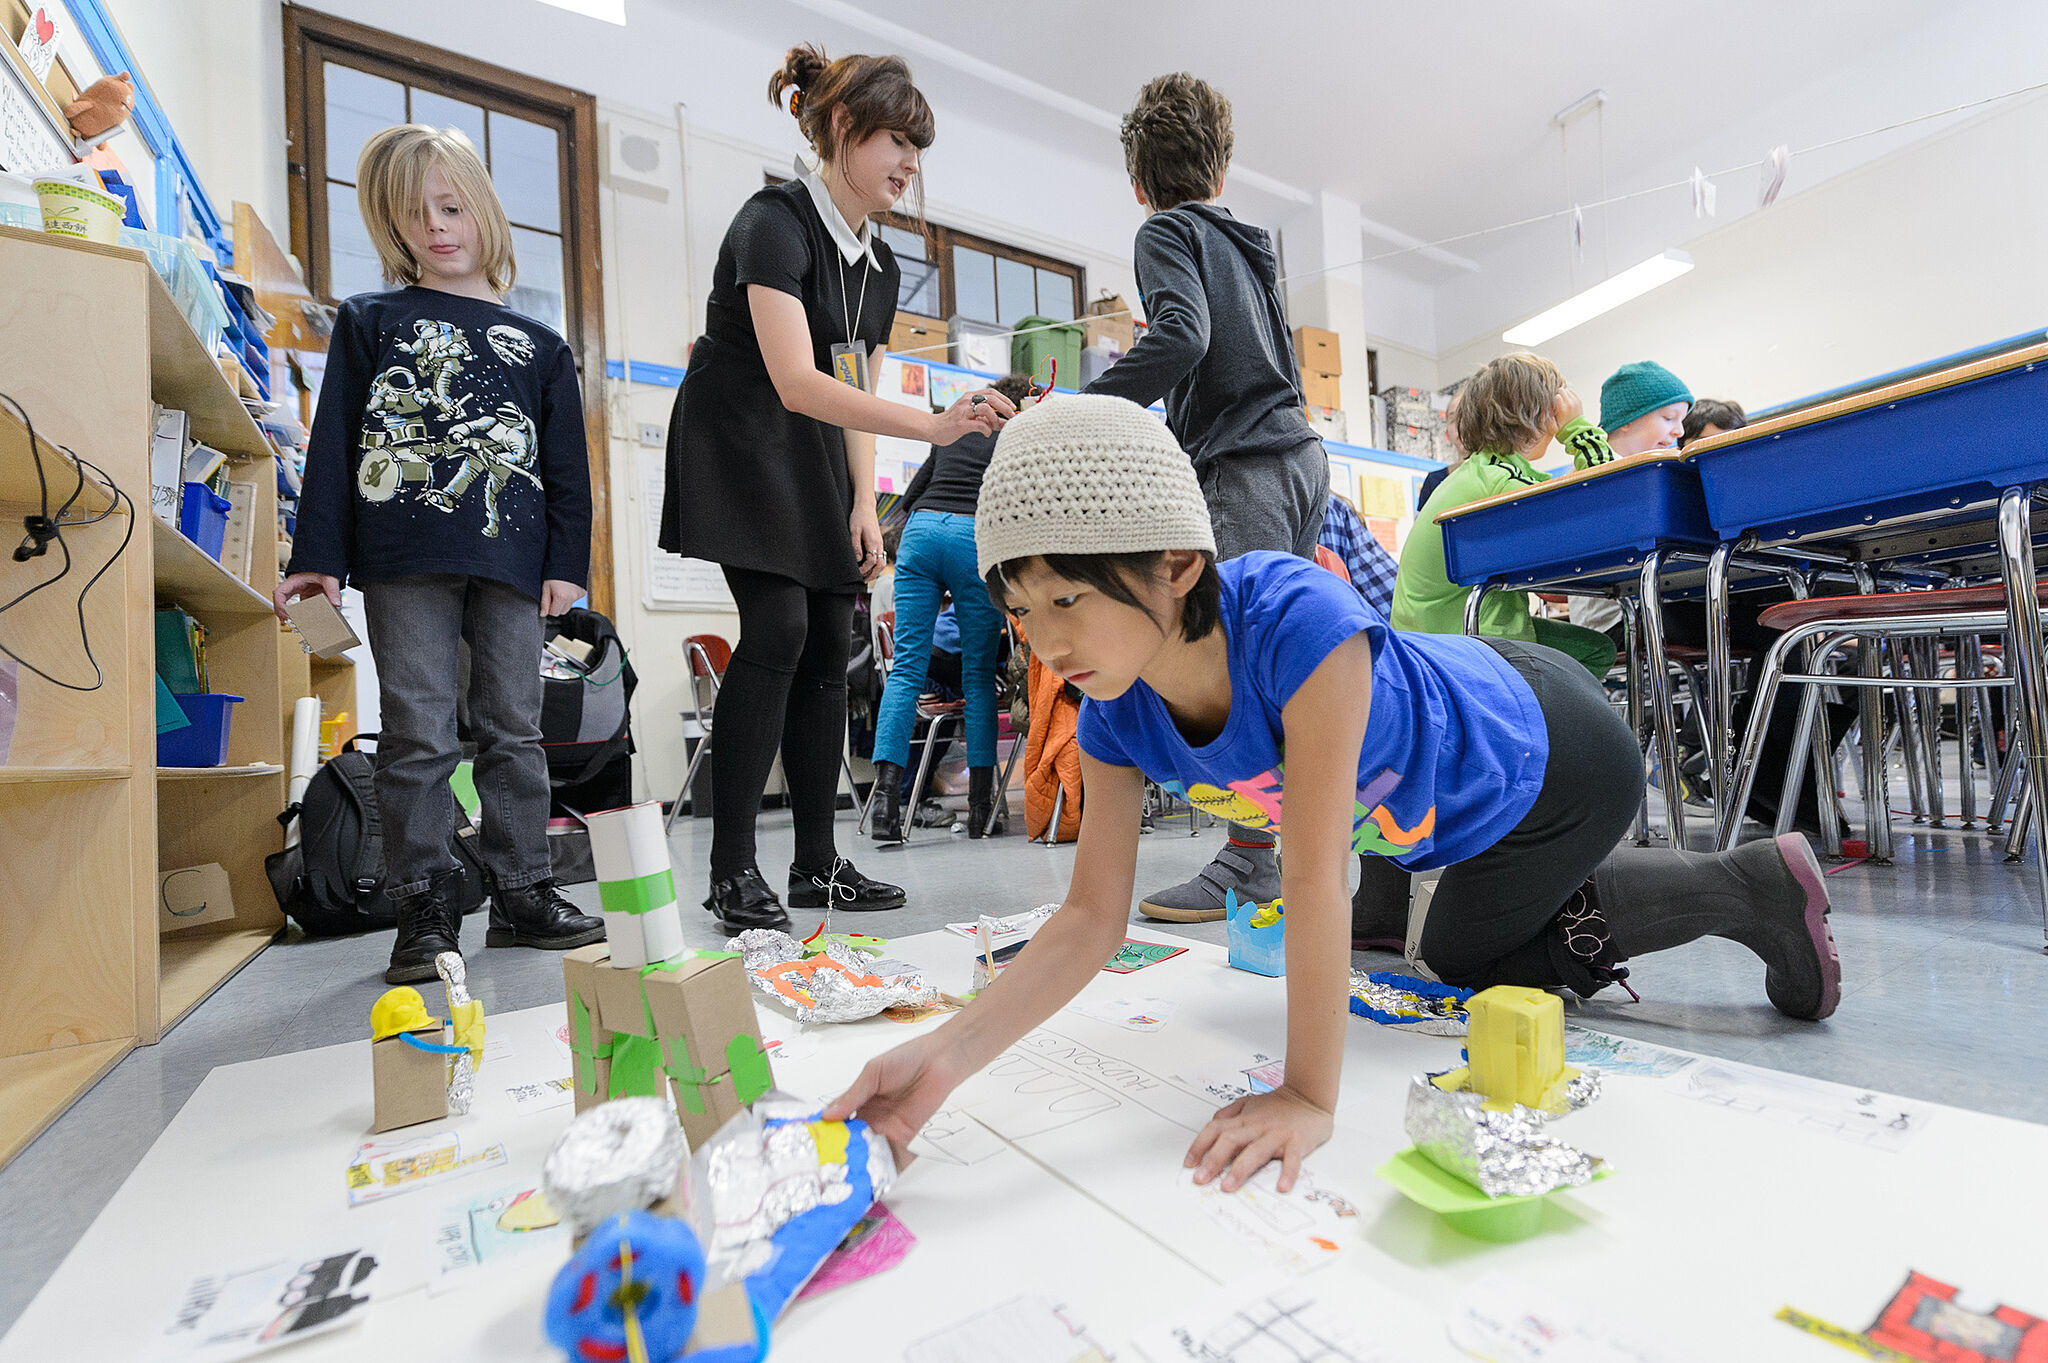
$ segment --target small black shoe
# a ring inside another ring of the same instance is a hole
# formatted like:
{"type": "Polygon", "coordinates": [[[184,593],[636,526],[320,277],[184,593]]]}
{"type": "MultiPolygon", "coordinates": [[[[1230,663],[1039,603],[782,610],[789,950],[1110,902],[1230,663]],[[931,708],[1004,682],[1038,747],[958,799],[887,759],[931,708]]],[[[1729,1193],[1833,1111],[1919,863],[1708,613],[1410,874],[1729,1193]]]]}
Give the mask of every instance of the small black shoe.
{"type": "Polygon", "coordinates": [[[790,926],[790,919],[756,867],[750,868],[713,884],[710,896],[703,905],[716,917],[722,929],[729,937],[753,929],[783,930],[790,926]]]}
{"type": "Polygon", "coordinates": [[[809,872],[792,865],[789,876],[788,902],[791,907],[822,910],[827,909],[858,912],[894,909],[905,904],[905,894],[901,887],[871,880],[860,874],[850,861],[842,857],[837,859],[828,871],[809,872]]]}
{"type": "Polygon", "coordinates": [[[967,836],[977,839],[1004,831],[1001,821],[991,828],[991,819],[997,808],[998,800],[995,785],[996,772],[994,766],[970,767],[970,786],[967,836]]]}
{"type": "Polygon", "coordinates": [[[492,898],[486,947],[526,946],[548,950],[564,950],[602,941],[606,934],[603,920],[583,913],[561,894],[554,880],[547,879],[514,890],[499,888],[492,898]]]}
{"type": "Polygon", "coordinates": [[[874,805],[869,833],[875,842],[900,842],[908,841],[902,819],[901,786],[904,772],[902,767],[892,762],[881,762],[876,768],[874,805]]]}
{"type": "Polygon", "coordinates": [[[456,882],[463,872],[450,869],[431,878],[427,889],[398,901],[396,937],[384,981],[394,985],[436,980],[435,957],[444,952],[459,952],[460,915],[456,882]]]}

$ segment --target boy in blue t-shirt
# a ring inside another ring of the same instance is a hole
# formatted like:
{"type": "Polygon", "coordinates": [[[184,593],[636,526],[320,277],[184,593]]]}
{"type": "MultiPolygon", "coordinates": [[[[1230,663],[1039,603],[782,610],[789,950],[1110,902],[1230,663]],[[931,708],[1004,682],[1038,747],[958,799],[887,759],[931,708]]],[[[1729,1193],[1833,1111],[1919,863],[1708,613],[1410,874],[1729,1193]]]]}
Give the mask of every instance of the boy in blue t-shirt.
{"type": "Polygon", "coordinates": [[[1007,425],[985,478],[977,519],[978,560],[993,593],[1029,630],[1036,656],[1086,695],[1079,726],[1086,798],[1072,884],[1064,904],[1003,975],[952,1022],[873,1061],[825,1116],[858,1114],[888,1137],[900,1155],[952,1088],[1074,997],[1121,942],[1133,888],[1146,776],[1232,819],[1287,826],[1290,853],[1283,873],[1289,937],[1287,1071],[1282,1087],[1224,1107],[1196,1138],[1185,1159],[1202,1184],[1222,1174],[1228,1191],[1277,1158],[1287,1192],[1303,1157],[1329,1138],[1338,1091],[1349,982],[1347,867],[1354,852],[1393,872],[1387,891],[1406,896],[1406,871],[1444,868],[1420,942],[1423,959],[1450,984],[1565,987],[1587,996],[1626,975],[1622,961],[1713,934],[1741,942],[1766,962],[1766,993],[1779,1011],[1808,1020],[1829,1016],[1840,994],[1824,879],[1804,837],[1792,833],[1715,855],[1619,846],[1644,790],[1640,752],[1592,678],[1569,657],[1515,640],[1397,633],[1348,586],[1310,562],[1259,552],[1217,566],[1200,488],[1170,432],[1129,404],[1085,396],[1051,400],[1007,425]]]}

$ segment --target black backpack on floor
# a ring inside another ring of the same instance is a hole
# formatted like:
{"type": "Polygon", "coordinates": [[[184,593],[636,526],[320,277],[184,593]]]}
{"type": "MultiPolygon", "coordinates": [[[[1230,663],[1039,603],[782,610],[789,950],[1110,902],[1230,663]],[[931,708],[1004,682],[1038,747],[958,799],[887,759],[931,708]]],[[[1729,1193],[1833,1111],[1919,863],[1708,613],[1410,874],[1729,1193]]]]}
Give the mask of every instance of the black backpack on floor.
{"type": "MultiPolygon", "coordinates": [[[[277,817],[283,827],[299,820],[300,842],[265,858],[265,869],[280,907],[308,936],[329,937],[394,928],[396,913],[384,892],[385,874],[381,828],[373,782],[374,757],[358,750],[353,739],[314,773],[302,798],[277,817]]],[[[481,907],[486,897],[486,872],[474,849],[477,830],[458,806],[449,844],[462,875],[456,896],[465,915],[481,907]]]]}

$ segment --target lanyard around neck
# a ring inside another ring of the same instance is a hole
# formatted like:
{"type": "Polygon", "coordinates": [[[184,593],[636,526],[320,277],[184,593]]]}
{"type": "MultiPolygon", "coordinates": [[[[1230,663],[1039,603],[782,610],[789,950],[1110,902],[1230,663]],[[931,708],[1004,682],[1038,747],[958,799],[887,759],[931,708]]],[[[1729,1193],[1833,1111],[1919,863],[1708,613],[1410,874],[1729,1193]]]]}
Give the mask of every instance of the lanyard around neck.
{"type": "Polygon", "coordinates": [[[863,263],[862,270],[862,284],[858,305],[853,311],[851,319],[847,315],[848,300],[844,277],[844,263],[838,277],[841,284],[842,306],[842,320],[846,333],[846,343],[850,346],[856,342],[854,323],[864,315],[865,294],[870,270],[863,263]]]}

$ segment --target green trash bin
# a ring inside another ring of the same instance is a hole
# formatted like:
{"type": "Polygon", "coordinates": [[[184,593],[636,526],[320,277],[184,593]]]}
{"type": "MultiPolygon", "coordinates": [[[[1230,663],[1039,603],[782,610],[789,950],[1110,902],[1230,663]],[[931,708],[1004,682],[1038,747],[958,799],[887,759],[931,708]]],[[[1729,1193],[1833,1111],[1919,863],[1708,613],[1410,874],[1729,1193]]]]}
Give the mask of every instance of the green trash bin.
{"type": "Polygon", "coordinates": [[[1080,387],[1080,357],[1084,345],[1085,327],[1081,321],[1062,321],[1042,316],[1028,316],[1017,322],[1017,332],[1012,339],[1012,369],[1033,376],[1035,382],[1045,381],[1048,356],[1057,362],[1057,385],[1073,389],[1080,387]]]}

